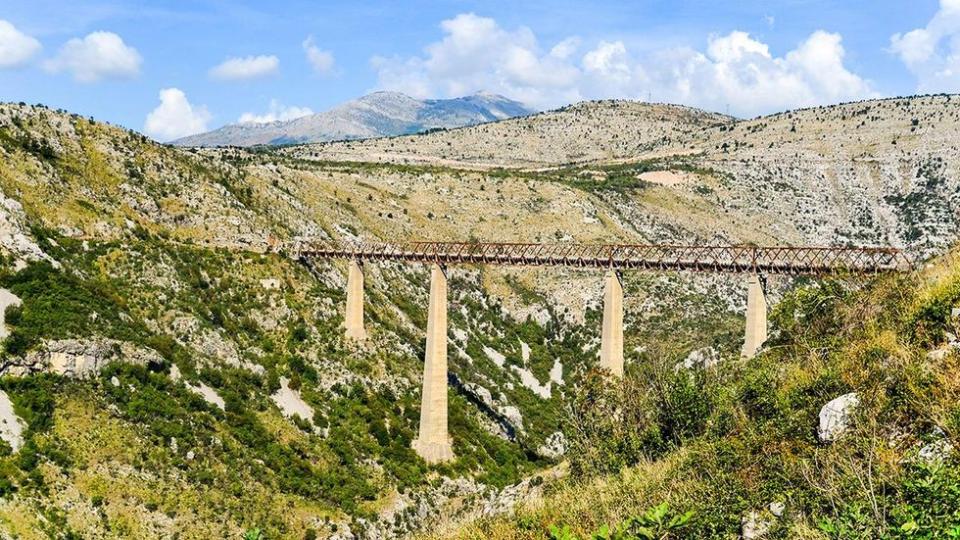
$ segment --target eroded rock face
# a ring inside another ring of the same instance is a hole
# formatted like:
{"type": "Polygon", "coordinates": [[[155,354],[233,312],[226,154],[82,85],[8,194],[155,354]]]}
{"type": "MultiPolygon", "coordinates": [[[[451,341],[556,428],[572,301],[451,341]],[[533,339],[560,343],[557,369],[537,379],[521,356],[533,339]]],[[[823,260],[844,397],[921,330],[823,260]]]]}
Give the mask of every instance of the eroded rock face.
{"type": "Polygon", "coordinates": [[[860,403],[857,393],[848,393],[837,398],[827,403],[821,410],[819,414],[819,425],[817,435],[820,441],[825,443],[835,441],[848,431],[850,427],[853,412],[860,403]]]}
{"type": "Polygon", "coordinates": [[[69,377],[84,378],[96,375],[104,366],[113,361],[121,361],[137,365],[161,364],[164,360],[156,351],[139,347],[130,343],[104,339],[96,340],[74,339],[45,341],[38,349],[28,352],[24,358],[14,358],[0,371],[0,375],[23,376],[39,373],[51,373],[69,377]]]}

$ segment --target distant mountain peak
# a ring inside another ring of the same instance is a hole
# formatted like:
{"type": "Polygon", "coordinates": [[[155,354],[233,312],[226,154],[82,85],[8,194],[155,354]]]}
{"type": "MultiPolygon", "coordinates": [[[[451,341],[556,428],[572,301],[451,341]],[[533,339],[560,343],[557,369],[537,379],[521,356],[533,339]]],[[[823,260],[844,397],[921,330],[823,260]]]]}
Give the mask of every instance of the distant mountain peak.
{"type": "Polygon", "coordinates": [[[445,99],[418,99],[397,91],[380,90],[339,105],[327,111],[291,120],[263,124],[247,123],[228,125],[213,131],[176,140],[173,144],[181,146],[244,146],[286,144],[351,140],[411,134],[438,128],[455,128],[528,115],[535,112],[520,103],[496,94],[480,92],[464,97],[445,99]]]}

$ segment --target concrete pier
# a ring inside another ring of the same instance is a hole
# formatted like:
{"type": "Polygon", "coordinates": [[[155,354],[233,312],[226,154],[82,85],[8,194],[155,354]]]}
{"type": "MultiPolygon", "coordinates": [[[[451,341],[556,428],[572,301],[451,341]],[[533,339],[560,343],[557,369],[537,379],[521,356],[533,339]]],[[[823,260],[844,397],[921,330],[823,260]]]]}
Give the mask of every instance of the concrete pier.
{"type": "Polygon", "coordinates": [[[433,464],[448,461],[454,459],[452,441],[448,433],[447,336],[447,280],[444,269],[433,263],[432,268],[426,342],[426,346],[420,421],[418,437],[412,442],[412,448],[427,462],[433,464]]]}
{"type": "Polygon", "coordinates": [[[611,270],[606,273],[605,282],[601,344],[600,367],[609,371],[616,377],[622,377],[624,372],[623,331],[623,291],[621,278],[618,272],[611,270]]]}
{"type": "Polygon", "coordinates": [[[358,260],[352,259],[349,263],[347,290],[347,296],[345,318],[345,334],[347,339],[351,340],[362,341],[366,339],[367,335],[364,326],[363,304],[364,300],[363,281],[364,279],[362,269],[358,260]]]}
{"type": "Polygon", "coordinates": [[[742,351],[742,358],[753,358],[760,349],[767,339],[767,304],[765,296],[765,283],[759,275],[751,274],[748,279],[748,295],[746,319],[745,339],[742,351]]]}

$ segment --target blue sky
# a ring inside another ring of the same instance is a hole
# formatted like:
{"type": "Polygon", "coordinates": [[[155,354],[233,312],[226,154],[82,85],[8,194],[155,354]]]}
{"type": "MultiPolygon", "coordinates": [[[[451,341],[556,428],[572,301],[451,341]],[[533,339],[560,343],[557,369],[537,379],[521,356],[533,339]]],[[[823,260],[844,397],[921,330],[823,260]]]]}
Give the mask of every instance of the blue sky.
{"type": "Polygon", "coordinates": [[[544,109],[581,99],[620,97],[680,103],[749,116],[800,106],[880,96],[960,91],[960,13],[960,0],[872,1],[801,0],[580,2],[569,0],[500,1],[320,2],[279,0],[274,2],[174,1],[0,0],[0,100],[46,104],[144,131],[163,140],[237,121],[264,121],[320,111],[373,90],[391,89],[422,97],[450,97],[487,89],[544,109]]]}

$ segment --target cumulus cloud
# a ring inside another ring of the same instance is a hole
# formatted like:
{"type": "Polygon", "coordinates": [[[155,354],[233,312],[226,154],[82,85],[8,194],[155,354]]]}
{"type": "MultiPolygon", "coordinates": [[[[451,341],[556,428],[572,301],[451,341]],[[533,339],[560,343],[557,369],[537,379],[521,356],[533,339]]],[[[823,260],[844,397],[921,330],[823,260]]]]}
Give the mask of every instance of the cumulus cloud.
{"type": "Polygon", "coordinates": [[[39,41],[32,37],[19,31],[13,24],[0,18],[0,69],[18,67],[24,64],[31,58],[41,49],[41,45],[39,41]]]}
{"type": "Polygon", "coordinates": [[[272,99],[269,104],[267,113],[262,114],[258,114],[250,112],[243,113],[237,121],[242,124],[260,124],[271,123],[277,121],[286,121],[310,115],[314,113],[309,107],[285,106],[276,99],[272,99]]]}
{"type": "Polygon", "coordinates": [[[273,55],[253,56],[230,58],[210,70],[210,76],[215,79],[226,81],[247,80],[260,78],[275,74],[279,68],[279,58],[273,55]]]}
{"type": "Polygon", "coordinates": [[[159,92],[160,104],[147,115],[145,123],[145,132],[160,141],[167,141],[207,131],[211,115],[204,106],[194,106],[188,100],[184,92],[177,88],[166,88],[159,92]]]}
{"type": "Polygon", "coordinates": [[[315,73],[325,75],[332,71],[335,63],[335,59],[332,52],[320,49],[315,43],[313,36],[309,36],[303,41],[302,46],[306,55],[307,59],[315,73]]]}
{"type": "Polygon", "coordinates": [[[124,43],[121,37],[112,32],[98,31],[89,34],[85,37],[71,39],[61,47],[56,57],[46,62],[45,67],[49,72],[58,73],[64,71],[70,72],[78,82],[91,83],[107,78],[129,78],[139,74],[142,58],[136,49],[124,43]]]}
{"type": "Polygon", "coordinates": [[[960,89],[960,0],[941,0],[938,10],[924,28],[919,28],[903,33],[894,34],[891,38],[891,51],[901,59],[905,65],[917,78],[918,92],[953,92],[960,89]]]}
{"type": "Polygon", "coordinates": [[[483,90],[497,92],[539,108],[550,108],[576,100],[613,97],[644,99],[649,95],[658,101],[681,103],[722,111],[729,105],[732,113],[747,116],[785,109],[877,96],[870,83],[847,68],[844,62],[845,52],[840,35],[817,30],[790,52],[776,57],[767,45],[743,31],[710,37],[703,52],[686,46],[633,52],[622,40],[601,41],[585,49],[579,37],[569,37],[549,47],[542,46],[529,28],[505,29],[493,19],[465,13],[441,23],[442,39],[427,46],[422,55],[410,57],[374,57],[370,63],[378,76],[378,87],[406,92],[417,97],[440,95],[455,96],[483,90]]]}

